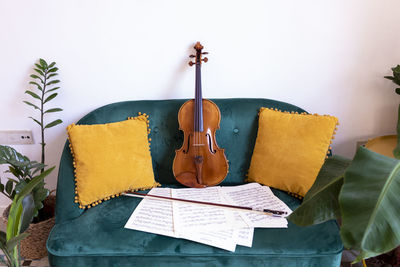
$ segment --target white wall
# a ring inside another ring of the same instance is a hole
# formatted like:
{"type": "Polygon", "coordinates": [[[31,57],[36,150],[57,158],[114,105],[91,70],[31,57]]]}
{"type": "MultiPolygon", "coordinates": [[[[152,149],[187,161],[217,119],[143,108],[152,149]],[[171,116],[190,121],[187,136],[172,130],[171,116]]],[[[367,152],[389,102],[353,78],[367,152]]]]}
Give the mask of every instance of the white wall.
{"type": "MultiPolygon", "coordinates": [[[[333,146],[335,153],[350,157],[354,154],[356,141],[379,135],[395,133],[399,96],[394,93],[394,85],[381,77],[391,74],[390,67],[400,63],[400,37],[398,29],[400,22],[400,2],[396,0],[342,0],[320,1],[315,0],[259,1],[193,1],[63,0],[11,1],[0,0],[0,129],[33,129],[35,139],[39,142],[39,128],[28,118],[34,111],[21,102],[30,98],[25,94],[33,64],[40,57],[57,62],[62,83],[59,95],[50,105],[63,107],[64,112],[49,116],[54,119],[61,115],[63,125],[47,130],[47,156],[49,165],[57,165],[66,138],[65,127],[93,109],[112,102],[127,100],[151,99],[192,98],[194,93],[194,70],[187,66],[188,56],[195,41],[201,41],[209,53],[209,61],[203,68],[203,96],[209,98],[244,97],[269,98],[293,103],[313,113],[337,115],[341,124],[333,146]]],[[[39,161],[40,145],[14,146],[32,158],[39,161]]],[[[50,188],[56,187],[56,171],[46,180],[50,188]]],[[[0,198],[0,206],[9,202],[4,198],[0,198]]]]}

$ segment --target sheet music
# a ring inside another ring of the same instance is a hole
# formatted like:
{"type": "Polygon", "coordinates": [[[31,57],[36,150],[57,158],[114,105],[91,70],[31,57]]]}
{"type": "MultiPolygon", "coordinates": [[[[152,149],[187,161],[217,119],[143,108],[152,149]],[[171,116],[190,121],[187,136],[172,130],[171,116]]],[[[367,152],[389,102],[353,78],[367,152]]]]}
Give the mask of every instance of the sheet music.
{"type": "MultiPolygon", "coordinates": [[[[222,195],[231,203],[238,206],[249,207],[260,209],[264,209],[281,210],[290,213],[291,211],[286,204],[277,198],[267,186],[262,186],[257,183],[251,183],[232,187],[220,187],[219,189],[222,195]]],[[[259,213],[241,211],[240,214],[246,223],[251,227],[270,228],[287,228],[287,220],[284,218],[267,215],[259,213]]]]}
{"type": "MultiPolygon", "coordinates": [[[[178,238],[186,239],[201,243],[231,251],[235,251],[236,246],[237,234],[233,229],[229,230],[211,231],[198,232],[194,233],[189,231],[175,231],[173,223],[173,206],[172,201],[166,200],[158,200],[153,198],[147,197],[140,202],[126,223],[125,228],[153,233],[178,238]]],[[[171,197],[171,188],[152,188],[148,194],[162,196],[171,197]]]]}
{"type": "MultiPolygon", "coordinates": [[[[147,198],[142,200],[136,208],[127,222],[125,228],[153,233],[167,236],[176,237],[174,230],[173,224],[172,201],[157,200],[153,198],[147,198]]],[[[171,188],[153,188],[148,194],[170,197],[171,195],[171,188]]]]}
{"type": "MultiPolygon", "coordinates": [[[[229,210],[212,206],[194,204],[179,202],[173,202],[173,207],[175,230],[178,231],[197,231],[213,229],[214,230],[225,229],[234,229],[233,222],[234,220],[233,213],[229,210]]],[[[204,188],[194,188],[172,189],[171,193],[173,198],[192,200],[205,202],[218,203],[224,203],[223,197],[219,194],[218,187],[208,187],[204,188]]]]}
{"type": "MultiPolygon", "coordinates": [[[[232,210],[224,208],[193,204],[157,199],[147,197],[139,203],[126,224],[125,228],[190,240],[231,251],[235,251],[236,245],[252,247],[254,227],[287,227],[287,222],[285,218],[278,218],[252,212],[232,210]]],[[[173,189],[167,188],[153,188],[148,194],[184,199],[233,205],[282,210],[292,212],[289,208],[273,194],[269,187],[254,183],[237,186],[218,187],[173,189]]]]}

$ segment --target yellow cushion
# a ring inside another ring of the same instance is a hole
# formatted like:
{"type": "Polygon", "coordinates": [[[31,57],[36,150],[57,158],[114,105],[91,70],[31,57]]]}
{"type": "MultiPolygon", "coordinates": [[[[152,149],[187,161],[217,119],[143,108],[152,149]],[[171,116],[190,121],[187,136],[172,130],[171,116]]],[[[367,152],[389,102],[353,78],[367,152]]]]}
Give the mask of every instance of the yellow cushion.
{"type": "Polygon", "coordinates": [[[303,197],[313,184],[325,160],[327,152],[330,147],[331,140],[335,132],[339,120],[335,117],[326,115],[296,114],[265,108],[261,108],[259,116],[259,125],[257,137],[252,157],[247,180],[250,182],[256,182],[282,190],[290,192],[298,196],[303,197]]]}
{"type": "Polygon", "coordinates": [[[91,125],[78,125],[72,124],[67,127],[71,150],[74,159],[76,191],[75,202],[80,204],[80,208],[89,208],[98,204],[103,200],[107,200],[129,190],[131,191],[143,189],[148,189],[158,185],[154,179],[148,136],[148,117],[146,114],[123,121],[114,123],[91,125]]]}

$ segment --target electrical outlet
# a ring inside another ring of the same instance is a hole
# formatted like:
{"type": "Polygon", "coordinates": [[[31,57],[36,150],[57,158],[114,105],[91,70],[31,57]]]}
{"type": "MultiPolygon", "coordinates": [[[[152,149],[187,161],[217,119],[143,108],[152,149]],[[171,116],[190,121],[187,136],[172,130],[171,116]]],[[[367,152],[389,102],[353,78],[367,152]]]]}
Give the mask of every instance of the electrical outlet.
{"type": "Polygon", "coordinates": [[[32,131],[28,130],[0,130],[0,144],[14,145],[27,144],[34,144],[33,136],[32,131]]]}

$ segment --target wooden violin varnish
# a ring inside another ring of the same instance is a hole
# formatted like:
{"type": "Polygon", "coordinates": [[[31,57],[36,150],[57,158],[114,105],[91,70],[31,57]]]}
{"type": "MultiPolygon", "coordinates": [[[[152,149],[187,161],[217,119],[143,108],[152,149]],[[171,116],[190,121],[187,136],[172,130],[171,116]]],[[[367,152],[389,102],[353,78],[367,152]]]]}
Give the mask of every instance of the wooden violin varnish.
{"type": "Polygon", "coordinates": [[[228,172],[228,163],[224,153],[224,149],[219,148],[215,139],[215,132],[220,126],[221,115],[218,107],[214,102],[202,98],[201,73],[201,68],[202,62],[208,62],[207,57],[201,57],[208,52],[202,52],[203,47],[198,41],[193,48],[196,50],[196,55],[189,56],[195,59],[195,62],[189,61],[190,66],[196,65],[196,73],[195,98],[187,101],[181,107],[178,114],[179,129],[184,132],[184,140],[181,148],[177,151],[173,163],[173,172],[175,177],[178,182],[188,187],[200,188],[217,185],[224,180],[228,172]]]}

